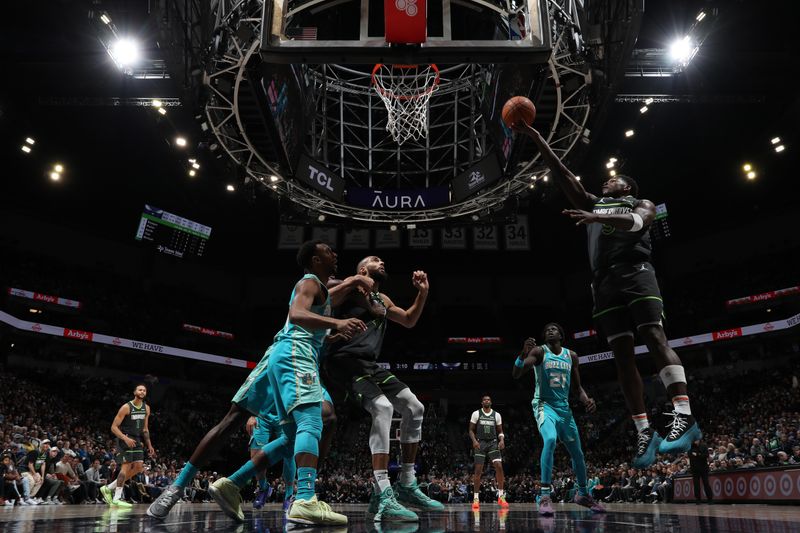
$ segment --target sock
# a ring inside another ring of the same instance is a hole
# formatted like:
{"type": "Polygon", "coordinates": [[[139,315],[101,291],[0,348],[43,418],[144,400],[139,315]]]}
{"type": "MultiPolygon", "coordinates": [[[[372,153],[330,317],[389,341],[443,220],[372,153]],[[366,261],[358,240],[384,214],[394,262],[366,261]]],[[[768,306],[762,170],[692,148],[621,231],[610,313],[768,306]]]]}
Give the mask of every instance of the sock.
{"type": "Polygon", "coordinates": [[[541,488],[541,496],[550,496],[551,494],[551,486],[549,485],[542,485],[541,488]]]}
{"type": "Polygon", "coordinates": [[[116,487],[117,482],[115,479],[113,482],[107,485],[108,488],[112,490],[114,490],[116,487]]]}
{"type": "Polygon", "coordinates": [[[646,413],[638,414],[631,416],[635,424],[637,432],[641,432],[646,429],[650,426],[648,418],[646,413]]]}
{"type": "Polygon", "coordinates": [[[582,496],[588,496],[587,486],[580,486],[580,484],[577,488],[577,493],[582,496]]]}
{"type": "Polygon", "coordinates": [[[676,412],[687,415],[691,415],[691,410],[690,406],[689,397],[685,395],[677,395],[672,398],[673,405],[676,412]]]}
{"type": "Polygon", "coordinates": [[[294,494],[294,482],[293,481],[285,484],[284,501],[287,501],[291,499],[294,494]]]}
{"type": "Polygon", "coordinates": [[[263,479],[258,480],[258,485],[260,490],[262,491],[266,491],[268,486],[268,484],[266,478],[261,478],[263,479]]]}
{"type": "Polygon", "coordinates": [[[182,469],[176,479],[174,483],[177,487],[184,488],[193,480],[197,473],[197,468],[189,462],[187,462],[182,469]]]}
{"type": "Polygon", "coordinates": [[[316,468],[306,467],[297,467],[297,493],[296,498],[299,500],[311,500],[315,495],[316,468]]]}
{"type": "Polygon", "coordinates": [[[474,500],[477,501],[479,500],[479,493],[475,492],[477,493],[474,493],[474,500]]]}
{"type": "Polygon", "coordinates": [[[498,489],[498,498],[503,498],[505,496],[505,492],[504,489],[498,489]]]}
{"type": "Polygon", "coordinates": [[[388,470],[374,470],[375,481],[377,488],[379,495],[387,488],[391,486],[388,473],[388,470]]]}
{"type": "Polygon", "coordinates": [[[415,467],[414,463],[402,463],[400,478],[400,484],[405,485],[410,485],[416,480],[415,473],[415,467]]]}
{"type": "Polygon", "coordinates": [[[119,500],[122,498],[124,487],[116,487],[115,491],[114,500],[119,500]]]}

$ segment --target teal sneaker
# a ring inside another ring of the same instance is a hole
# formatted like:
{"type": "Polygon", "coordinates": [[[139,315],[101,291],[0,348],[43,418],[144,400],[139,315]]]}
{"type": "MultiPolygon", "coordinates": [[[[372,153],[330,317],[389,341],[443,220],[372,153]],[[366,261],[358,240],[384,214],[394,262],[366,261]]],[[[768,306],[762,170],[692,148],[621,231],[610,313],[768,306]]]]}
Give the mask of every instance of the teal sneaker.
{"type": "Polygon", "coordinates": [[[391,487],[386,487],[379,497],[378,509],[374,516],[373,521],[378,522],[384,521],[389,522],[414,522],[419,520],[417,514],[407,509],[398,502],[391,487]]]}
{"type": "Polygon", "coordinates": [[[671,428],[665,439],[659,445],[658,452],[664,454],[675,454],[688,452],[693,442],[702,438],[702,433],[697,423],[692,415],[688,415],[676,412],[664,414],[673,417],[673,421],[666,425],[671,428]]]}
{"type": "Polygon", "coordinates": [[[369,518],[377,514],[379,509],[380,495],[373,489],[368,508],[366,512],[369,518]]]}
{"type": "Polygon", "coordinates": [[[407,507],[411,507],[419,511],[439,511],[444,510],[444,506],[441,502],[431,499],[420,490],[416,478],[410,485],[404,485],[399,482],[395,484],[394,489],[396,500],[407,507]]]}

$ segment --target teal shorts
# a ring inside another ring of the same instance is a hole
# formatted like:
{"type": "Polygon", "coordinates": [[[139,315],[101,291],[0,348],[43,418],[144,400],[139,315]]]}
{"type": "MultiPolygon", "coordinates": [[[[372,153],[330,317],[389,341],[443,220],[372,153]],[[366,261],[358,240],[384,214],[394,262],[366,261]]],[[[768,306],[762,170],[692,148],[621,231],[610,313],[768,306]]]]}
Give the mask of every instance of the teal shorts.
{"type": "Polygon", "coordinates": [[[271,436],[278,435],[280,432],[279,425],[261,417],[257,417],[257,422],[250,440],[250,449],[261,449],[269,443],[271,436]]]}
{"type": "Polygon", "coordinates": [[[271,389],[276,392],[275,398],[278,420],[288,420],[292,411],[298,406],[308,404],[321,403],[324,398],[319,372],[318,353],[306,342],[287,340],[272,346],[269,363],[266,369],[271,389]]]}
{"type": "Polygon", "coordinates": [[[540,401],[533,401],[532,404],[534,414],[540,433],[543,438],[556,438],[564,443],[580,442],[578,429],[571,410],[568,405],[564,407],[556,406],[540,401]]]}

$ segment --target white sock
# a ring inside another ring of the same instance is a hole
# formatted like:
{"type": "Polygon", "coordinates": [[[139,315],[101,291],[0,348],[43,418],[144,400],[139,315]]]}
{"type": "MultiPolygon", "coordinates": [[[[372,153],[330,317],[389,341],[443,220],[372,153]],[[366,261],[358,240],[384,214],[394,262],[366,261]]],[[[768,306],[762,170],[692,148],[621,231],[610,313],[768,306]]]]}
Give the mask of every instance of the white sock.
{"type": "Polygon", "coordinates": [[[374,470],[374,475],[379,494],[383,492],[387,488],[391,486],[388,473],[388,470],[374,470]]]}
{"type": "Polygon", "coordinates": [[[113,482],[107,485],[107,488],[114,490],[116,487],[117,482],[115,479],[113,482]]]}
{"type": "Polygon", "coordinates": [[[498,489],[498,498],[501,498],[505,496],[505,492],[504,489],[498,489]]]}
{"type": "Polygon", "coordinates": [[[477,501],[479,500],[479,493],[474,493],[474,500],[477,501]]]}
{"type": "Polygon", "coordinates": [[[676,412],[687,415],[691,415],[691,411],[690,404],[688,396],[684,395],[677,395],[672,398],[673,405],[676,412]]]}
{"type": "Polygon", "coordinates": [[[637,432],[641,432],[646,429],[650,426],[648,418],[646,413],[640,413],[642,414],[633,415],[632,418],[635,424],[637,432]]]}
{"type": "Polygon", "coordinates": [[[122,498],[124,487],[117,487],[115,490],[114,500],[119,500],[122,498]]]}
{"type": "Polygon", "coordinates": [[[400,483],[403,485],[411,485],[415,480],[415,467],[414,463],[402,463],[400,478],[400,483]]]}

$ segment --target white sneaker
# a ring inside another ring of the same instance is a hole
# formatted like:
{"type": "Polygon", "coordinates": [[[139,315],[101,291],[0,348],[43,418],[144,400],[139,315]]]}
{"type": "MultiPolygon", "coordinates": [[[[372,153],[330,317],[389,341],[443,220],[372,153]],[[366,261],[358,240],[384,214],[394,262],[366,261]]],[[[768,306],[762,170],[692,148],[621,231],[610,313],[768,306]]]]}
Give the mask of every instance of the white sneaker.
{"type": "Polygon", "coordinates": [[[14,502],[10,500],[6,500],[3,505],[6,507],[12,507],[14,506],[14,502]]]}
{"type": "Polygon", "coordinates": [[[33,506],[39,505],[39,502],[35,500],[30,498],[26,498],[25,501],[28,505],[33,506]]]}
{"type": "Polygon", "coordinates": [[[51,497],[46,497],[44,501],[40,504],[45,505],[52,505],[53,503],[51,497]]]}
{"type": "Polygon", "coordinates": [[[18,499],[17,501],[17,505],[20,506],[25,506],[30,505],[23,499],[18,499]]]}

